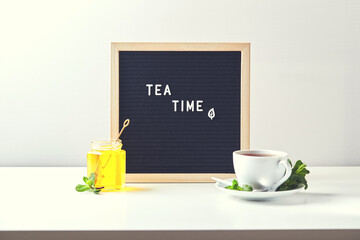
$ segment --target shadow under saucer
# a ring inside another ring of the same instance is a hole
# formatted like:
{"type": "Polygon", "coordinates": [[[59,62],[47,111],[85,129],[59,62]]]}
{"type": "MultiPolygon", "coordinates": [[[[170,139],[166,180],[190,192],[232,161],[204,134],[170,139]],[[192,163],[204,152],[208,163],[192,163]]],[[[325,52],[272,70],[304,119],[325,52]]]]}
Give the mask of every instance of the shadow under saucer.
{"type": "Polygon", "coordinates": [[[313,203],[321,203],[331,201],[337,196],[336,194],[326,193],[310,193],[302,192],[294,195],[268,201],[261,202],[267,205],[297,205],[313,203]]]}

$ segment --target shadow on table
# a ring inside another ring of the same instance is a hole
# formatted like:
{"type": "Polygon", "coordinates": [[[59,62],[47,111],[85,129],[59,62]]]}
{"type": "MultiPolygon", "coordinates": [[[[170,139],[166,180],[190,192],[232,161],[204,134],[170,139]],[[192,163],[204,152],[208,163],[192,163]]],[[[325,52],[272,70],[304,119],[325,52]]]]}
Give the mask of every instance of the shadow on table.
{"type": "Polygon", "coordinates": [[[106,194],[109,193],[120,193],[129,192],[133,192],[148,191],[152,189],[150,188],[142,187],[126,186],[120,190],[116,191],[112,191],[106,192],[108,191],[103,191],[101,192],[106,194]]]}
{"type": "Polygon", "coordinates": [[[271,201],[260,202],[263,204],[270,205],[297,205],[313,203],[322,203],[332,201],[337,196],[336,194],[326,193],[299,193],[297,194],[279,199],[275,199],[271,201]]]}

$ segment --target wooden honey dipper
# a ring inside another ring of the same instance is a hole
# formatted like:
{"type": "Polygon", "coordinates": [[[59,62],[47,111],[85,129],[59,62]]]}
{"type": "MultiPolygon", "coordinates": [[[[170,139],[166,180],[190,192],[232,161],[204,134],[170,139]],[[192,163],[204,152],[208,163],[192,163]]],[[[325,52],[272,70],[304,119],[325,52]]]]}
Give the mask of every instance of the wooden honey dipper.
{"type": "Polygon", "coordinates": [[[116,139],[115,140],[121,139],[120,138],[120,137],[125,128],[129,125],[130,121],[130,119],[126,119],[123,124],[123,126],[116,139]]]}

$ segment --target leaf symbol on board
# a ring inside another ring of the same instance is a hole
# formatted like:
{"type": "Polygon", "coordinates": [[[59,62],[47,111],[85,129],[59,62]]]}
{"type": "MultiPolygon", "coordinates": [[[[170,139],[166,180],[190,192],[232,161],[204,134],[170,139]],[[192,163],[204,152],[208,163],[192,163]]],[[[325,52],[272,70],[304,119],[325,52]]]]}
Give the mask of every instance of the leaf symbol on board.
{"type": "Polygon", "coordinates": [[[215,112],[214,108],[211,108],[208,113],[208,117],[212,120],[215,116],[215,112]]]}

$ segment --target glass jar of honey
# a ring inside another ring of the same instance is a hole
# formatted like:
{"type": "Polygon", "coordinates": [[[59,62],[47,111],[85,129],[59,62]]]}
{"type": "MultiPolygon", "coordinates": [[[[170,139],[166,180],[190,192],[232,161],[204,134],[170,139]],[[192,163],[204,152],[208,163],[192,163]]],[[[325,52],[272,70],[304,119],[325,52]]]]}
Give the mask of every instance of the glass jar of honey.
{"type": "Polygon", "coordinates": [[[104,140],[93,140],[91,143],[91,151],[87,153],[87,174],[89,177],[91,173],[95,173],[96,180],[95,181],[95,188],[102,188],[103,192],[115,191],[119,191],[123,188],[125,184],[126,164],[126,151],[122,149],[122,141],[120,140],[102,139],[104,140]]]}

